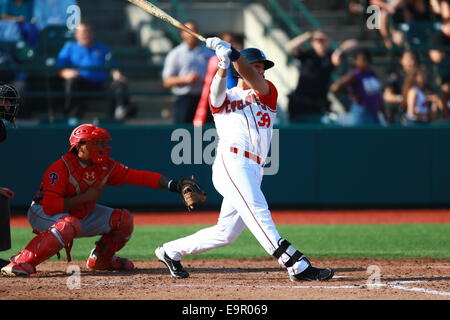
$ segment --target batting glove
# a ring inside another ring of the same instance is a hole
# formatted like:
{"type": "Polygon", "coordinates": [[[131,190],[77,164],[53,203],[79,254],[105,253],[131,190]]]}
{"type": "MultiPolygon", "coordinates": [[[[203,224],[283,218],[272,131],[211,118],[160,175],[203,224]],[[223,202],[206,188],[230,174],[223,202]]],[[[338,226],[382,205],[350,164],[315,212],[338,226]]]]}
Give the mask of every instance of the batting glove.
{"type": "Polygon", "coordinates": [[[231,48],[231,44],[217,37],[211,37],[206,39],[206,47],[210,49],[215,51],[219,45],[221,45],[228,48],[231,48]]]}
{"type": "Polygon", "coordinates": [[[230,58],[229,56],[231,52],[231,49],[223,46],[222,45],[218,45],[215,51],[215,52],[217,56],[220,60],[218,66],[219,68],[224,69],[228,69],[230,65],[230,58]]]}

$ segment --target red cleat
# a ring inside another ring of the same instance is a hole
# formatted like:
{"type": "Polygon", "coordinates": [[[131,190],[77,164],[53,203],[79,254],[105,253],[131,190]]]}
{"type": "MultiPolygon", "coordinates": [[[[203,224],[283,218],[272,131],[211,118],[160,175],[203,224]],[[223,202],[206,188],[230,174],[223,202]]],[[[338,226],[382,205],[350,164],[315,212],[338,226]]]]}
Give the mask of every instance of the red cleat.
{"type": "Polygon", "coordinates": [[[111,260],[107,262],[108,261],[102,261],[101,257],[98,257],[95,252],[95,249],[93,249],[90,254],[87,260],[86,265],[88,269],[95,270],[130,270],[134,269],[134,265],[132,261],[128,259],[115,256],[113,256],[111,260]]]}

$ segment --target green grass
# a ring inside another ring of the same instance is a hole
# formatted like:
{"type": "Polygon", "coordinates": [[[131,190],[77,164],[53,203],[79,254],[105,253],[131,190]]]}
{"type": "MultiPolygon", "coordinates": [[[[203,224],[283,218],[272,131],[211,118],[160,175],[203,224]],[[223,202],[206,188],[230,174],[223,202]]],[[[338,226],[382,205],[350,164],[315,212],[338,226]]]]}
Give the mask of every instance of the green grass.
{"type": "MultiPolygon", "coordinates": [[[[450,224],[404,224],[400,225],[279,225],[278,229],[282,237],[286,238],[298,249],[311,258],[329,257],[350,258],[418,258],[422,257],[439,258],[450,258],[450,224]]],[[[157,246],[165,242],[189,235],[206,226],[136,226],[132,237],[128,244],[120,252],[120,256],[135,259],[155,259],[154,250],[157,246]]],[[[184,259],[227,258],[246,258],[269,257],[249,231],[245,230],[234,244],[197,255],[188,256],[184,259]]],[[[12,228],[13,249],[0,253],[0,257],[6,258],[22,250],[28,242],[34,236],[29,228],[12,228]]],[[[75,239],[72,251],[73,260],[81,260],[86,258],[98,237],[90,238],[75,239]]],[[[63,260],[66,255],[62,254],[63,260]]]]}

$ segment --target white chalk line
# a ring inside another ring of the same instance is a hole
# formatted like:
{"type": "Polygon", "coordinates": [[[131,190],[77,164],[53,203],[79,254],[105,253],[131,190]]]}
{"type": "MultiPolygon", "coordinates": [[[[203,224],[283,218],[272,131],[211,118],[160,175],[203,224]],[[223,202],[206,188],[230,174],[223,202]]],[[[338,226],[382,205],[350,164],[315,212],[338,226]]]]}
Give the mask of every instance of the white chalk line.
{"type": "Polygon", "coordinates": [[[436,290],[424,289],[425,288],[412,287],[396,285],[387,283],[388,284],[372,284],[367,287],[384,287],[401,290],[408,291],[418,292],[423,293],[437,295],[446,296],[450,296],[450,292],[440,291],[436,290]]]}
{"type": "Polygon", "coordinates": [[[431,268],[442,269],[450,269],[450,266],[448,265],[433,265],[415,266],[411,266],[405,265],[403,266],[397,266],[394,268],[410,268],[427,269],[431,268]]]}
{"type": "Polygon", "coordinates": [[[131,280],[111,280],[113,281],[100,282],[93,284],[83,284],[83,286],[101,286],[115,284],[122,284],[127,283],[127,286],[138,288],[176,287],[179,288],[209,288],[213,287],[218,288],[230,288],[243,289],[247,288],[258,289],[357,289],[362,288],[375,289],[383,287],[400,290],[416,292],[427,294],[446,296],[450,296],[450,292],[427,289],[423,288],[404,286],[400,284],[420,283],[427,282],[427,280],[395,281],[391,282],[374,284],[354,285],[279,285],[242,285],[198,284],[130,284],[131,280]]]}

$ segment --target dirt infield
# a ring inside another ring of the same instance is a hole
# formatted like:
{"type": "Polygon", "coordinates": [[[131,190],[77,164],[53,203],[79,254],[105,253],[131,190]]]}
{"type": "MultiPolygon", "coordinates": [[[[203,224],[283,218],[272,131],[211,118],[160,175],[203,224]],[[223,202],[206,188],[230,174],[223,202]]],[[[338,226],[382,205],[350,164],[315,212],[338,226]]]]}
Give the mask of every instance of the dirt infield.
{"type": "MultiPolygon", "coordinates": [[[[166,268],[157,260],[135,261],[136,270],[129,272],[91,272],[85,268],[84,261],[60,262],[46,262],[38,266],[38,273],[27,278],[14,278],[0,277],[0,299],[17,300],[27,299],[36,300],[54,299],[59,300],[137,300],[337,300],[450,300],[450,259],[313,259],[313,265],[320,267],[332,267],[335,271],[335,277],[327,282],[291,282],[284,268],[280,267],[274,259],[244,259],[184,260],[184,265],[191,273],[191,278],[176,280],[171,278],[166,268]]],[[[415,210],[413,211],[341,211],[329,212],[305,211],[297,212],[287,211],[273,212],[274,221],[279,224],[296,224],[381,223],[450,223],[450,210],[415,210]]],[[[150,224],[215,224],[217,217],[217,212],[205,212],[194,214],[135,214],[135,225],[150,224]]],[[[11,221],[12,226],[29,226],[25,219],[14,217],[11,221]]]]}
{"type": "Polygon", "coordinates": [[[332,266],[336,272],[334,279],[327,282],[291,282],[288,278],[285,270],[279,267],[273,259],[229,260],[185,260],[185,267],[192,273],[189,279],[172,279],[163,265],[157,261],[136,261],[136,270],[129,272],[90,272],[84,266],[84,262],[78,261],[68,264],[64,262],[45,262],[38,267],[39,273],[27,278],[0,278],[0,299],[63,300],[96,300],[111,299],[130,300],[278,300],[444,300],[450,300],[450,260],[416,259],[316,259],[312,262],[318,266],[332,266]],[[71,270],[79,270],[79,278],[76,272],[71,275],[65,272],[71,270]]]}
{"type": "MultiPolygon", "coordinates": [[[[450,223],[450,210],[427,210],[343,210],[333,211],[329,210],[323,211],[304,210],[298,211],[287,210],[279,211],[272,211],[272,215],[273,219],[276,224],[384,224],[407,223],[450,223]]],[[[176,212],[170,213],[165,212],[163,213],[156,212],[148,213],[139,212],[134,214],[134,225],[173,225],[216,224],[219,212],[213,211],[205,211],[206,212],[183,213],[176,212]]],[[[11,221],[11,227],[30,227],[26,216],[12,216],[11,221]]]]}

